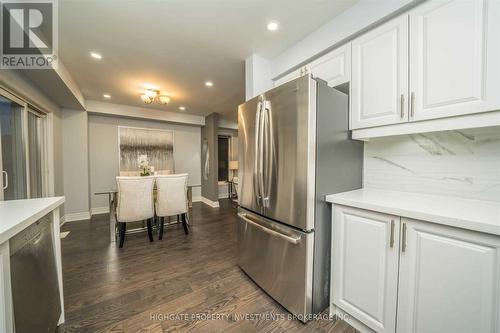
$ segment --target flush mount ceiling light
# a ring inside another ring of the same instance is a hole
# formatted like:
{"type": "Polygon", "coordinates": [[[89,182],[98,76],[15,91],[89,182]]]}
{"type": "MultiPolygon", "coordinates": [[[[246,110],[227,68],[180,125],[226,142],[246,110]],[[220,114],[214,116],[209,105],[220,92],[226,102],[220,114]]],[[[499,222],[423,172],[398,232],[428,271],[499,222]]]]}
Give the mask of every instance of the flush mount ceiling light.
{"type": "Polygon", "coordinates": [[[92,58],[100,60],[102,59],[102,55],[99,54],[95,52],[91,52],[90,55],[92,58]]]}
{"type": "Polygon", "coordinates": [[[170,97],[166,94],[157,89],[147,89],[141,96],[141,100],[146,104],[150,104],[154,102],[155,101],[160,104],[166,104],[170,102],[170,97]]]}
{"type": "Polygon", "coordinates": [[[107,94],[103,94],[103,97],[107,99],[110,99],[111,97],[111,95],[107,94]]]}
{"type": "Polygon", "coordinates": [[[267,24],[267,29],[270,31],[275,31],[277,30],[279,26],[277,22],[273,21],[272,21],[267,24]]]}
{"type": "Polygon", "coordinates": [[[179,110],[184,111],[187,109],[183,106],[179,106],[179,110]]]}
{"type": "Polygon", "coordinates": [[[212,87],[213,86],[213,82],[209,81],[206,81],[205,84],[207,87],[212,87]]]}

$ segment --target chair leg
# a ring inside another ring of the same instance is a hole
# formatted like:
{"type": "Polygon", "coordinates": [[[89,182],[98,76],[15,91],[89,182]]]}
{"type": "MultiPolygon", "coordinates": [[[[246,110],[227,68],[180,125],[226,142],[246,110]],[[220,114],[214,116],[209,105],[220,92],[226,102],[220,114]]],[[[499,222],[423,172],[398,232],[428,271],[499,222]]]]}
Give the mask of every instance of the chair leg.
{"type": "Polygon", "coordinates": [[[181,215],[177,214],[177,223],[181,222],[180,221],[180,216],[181,215]]]}
{"type": "Polygon", "coordinates": [[[119,239],[120,237],[119,244],[119,248],[122,248],[124,243],[126,227],[126,223],[119,223],[119,239]]]}
{"type": "Polygon", "coordinates": [[[162,240],[163,236],[164,228],[164,223],[165,217],[159,217],[160,222],[159,231],[159,240],[162,240]]]}
{"type": "Polygon", "coordinates": [[[185,234],[189,234],[188,225],[186,219],[186,214],[184,213],[180,216],[182,216],[182,220],[185,233],[185,234]]]}
{"type": "Polygon", "coordinates": [[[148,234],[150,242],[151,242],[155,241],[153,240],[152,227],[152,219],[148,219],[147,222],[147,226],[148,234]]]}

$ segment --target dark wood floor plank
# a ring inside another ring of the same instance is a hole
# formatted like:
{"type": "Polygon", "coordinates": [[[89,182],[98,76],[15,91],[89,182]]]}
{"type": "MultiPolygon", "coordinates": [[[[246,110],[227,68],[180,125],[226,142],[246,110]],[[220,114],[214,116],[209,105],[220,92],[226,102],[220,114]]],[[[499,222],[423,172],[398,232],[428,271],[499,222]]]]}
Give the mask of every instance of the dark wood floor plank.
{"type": "Polygon", "coordinates": [[[185,235],[182,225],[165,226],[163,241],[158,241],[158,235],[154,235],[155,242],[150,243],[146,233],[127,235],[123,249],[109,243],[109,228],[107,215],[96,216],[93,220],[65,224],[62,231],[72,231],[62,242],[66,321],[62,328],[64,332],[154,333],[167,332],[314,332],[355,333],[354,329],[342,321],[324,320],[311,321],[305,325],[295,320],[265,320],[263,316],[287,316],[288,312],[252,282],[236,265],[236,209],[229,200],[221,200],[221,207],[214,209],[200,203],[195,203],[190,216],[191,229],[189,235],[185,235]],[[161,320],[158,315],[185,315],[190,317],[161,320]],[[245,320],[238,317],[247,314],[256,314],[262,317],[245,320]],[[203,320],[209,316],[218,316],[219,320],[203,320]]]}

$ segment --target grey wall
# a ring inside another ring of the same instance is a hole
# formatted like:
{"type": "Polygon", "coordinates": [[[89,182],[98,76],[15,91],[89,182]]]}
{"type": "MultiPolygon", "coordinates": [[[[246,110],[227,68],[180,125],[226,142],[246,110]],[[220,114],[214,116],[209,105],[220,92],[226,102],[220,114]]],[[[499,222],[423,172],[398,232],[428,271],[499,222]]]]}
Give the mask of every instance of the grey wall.
{"type": "MultiPolygon", "coordinates": [[[[144,128],[174,130],[174,160],[176,173],[189,173],[189,185],[201,185],[201,171],[199,167],[201,163],[200,154],[200,127],[196,126],[179,125],[156,121],[140,120],[126,118],[113,116],[106,116],[90,114],[88,121],[89,145],[90,185],[90,191],[91,207],[94,211],[104,209],[108,204],[106,196],[97,196],[92,193],[96,192],[116,188],[115,177],[119,175],[118,126],[126,126],[144,128]]],[[[193,188],[193,198],[200,197],[200,188],[193,188]]]]}
{"type": "Polygon", "coordinates": [[[62,130],[62,142],[64,185],[64,193],[66,198],[64,210],[64,215],[80,213],[83,214],[89,212],[89,182],[88,153],[88,132],[87,127],[88,123],[87,114],[85,111],[62,109],[62,116],[63,123],[62,130]]]}
{"type": "Polygon", "coordinates": [[[415,134],[373,139],[365,143],[364,187],[452,196],[500,202],[500,128],[496,127],[415,134]]]}
{"type": "Polygon", "coordinates": [[[58,111],[53,112],[53,122],[52,126],[53,130],[53,148],[54,170],[54,194],[57,196],[64,196],[64,184],[63,161],[63,151],[62,114],[61,110],[56,110],[58,111]]]}
{"type": "MultiPolygon", "coordinates": [[[[202,176],[202,196],[212,201],[218,201],[218,173],[217,169],[218,153],[218,113],[212,113],[205,118],[205,126],[202,127],[201,132],[201,148],[203,145],[204,140],[208,140],[210,160],[210,169],[208,178],[206,181],[202,176]]],[[[202,151],[202,157],[200,165],[202,171],[204,167],[205,155],[202,151]]]]}

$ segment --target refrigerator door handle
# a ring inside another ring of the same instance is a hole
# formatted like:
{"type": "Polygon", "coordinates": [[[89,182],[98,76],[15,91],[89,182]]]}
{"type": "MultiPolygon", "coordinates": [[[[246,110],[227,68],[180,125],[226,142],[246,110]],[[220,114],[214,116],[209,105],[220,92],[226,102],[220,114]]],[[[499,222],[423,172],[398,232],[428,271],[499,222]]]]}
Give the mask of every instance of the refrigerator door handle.
{"type": "Polygon", "coordinates": [[[254,194],[257,200],[257,205],[260,206],[261,204],[262,192],[261,194],[260,179],[261,170],[260,167],[260,158],[261,134],[262,112],[262,95],[257,105],[256,115],[255,132],[255,143],[254,156],[253,179],[253,188],[254,194]]]}
{"type": "MultiPolygon", "coordinates": [[[[262,116],[264,125],[263,136],[264,145],[266,150],[265,153],[265,158],[266,164],[265,169],[265,175],[262,176],[263,192],[263,199],[262,199],[264,207],[269,207],[269,203],[271,191],[272,177],[273,173],[274,161],[274,137],[273,130],[272,117],[271,102],[267,99],[263,104],[263,114],[262,116]]],[[[264,159],[264,152],[263,154],[263,161],[264,159]]]]}
{"type": "Polygon", "coordinates": [[[254,226],[271,235],[279,237],[293,244],[299,244],[301,240],[301,236],[290,236],[268,228],[258,223],[253,221],[249,218],[248,218],[247,214],[242,213],[238,213],[238,216],[246,222],[254,226]]]}

